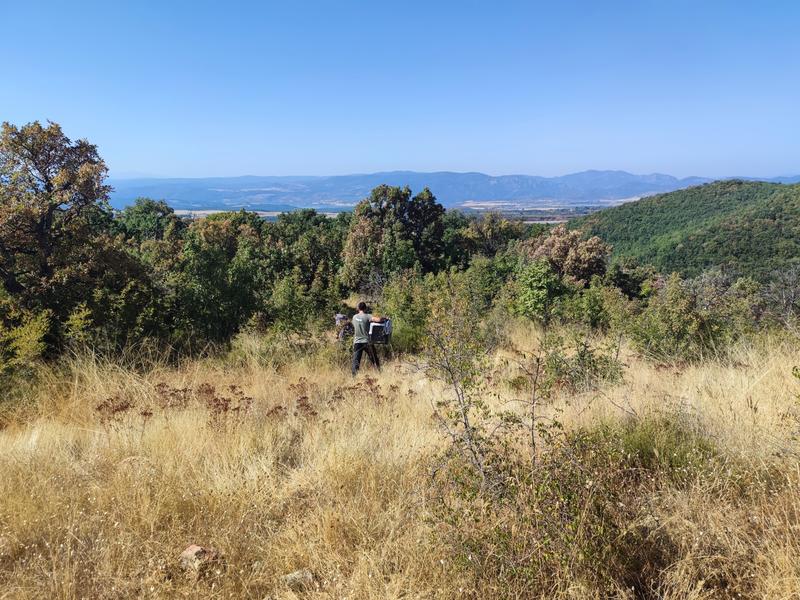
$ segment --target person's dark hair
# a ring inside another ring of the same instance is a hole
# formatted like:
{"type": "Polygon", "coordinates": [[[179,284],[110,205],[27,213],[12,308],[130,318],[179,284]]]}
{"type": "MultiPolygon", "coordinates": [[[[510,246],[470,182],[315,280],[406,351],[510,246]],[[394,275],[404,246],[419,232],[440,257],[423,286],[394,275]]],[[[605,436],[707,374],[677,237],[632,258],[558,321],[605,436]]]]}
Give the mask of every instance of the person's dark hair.
{"type": "Polygon", "coordinates": [[[367,307],[366,303],[362,301],[358,303],[357,307],[359,311],[363,311],[366,312],[367,308],[367,307]]]}

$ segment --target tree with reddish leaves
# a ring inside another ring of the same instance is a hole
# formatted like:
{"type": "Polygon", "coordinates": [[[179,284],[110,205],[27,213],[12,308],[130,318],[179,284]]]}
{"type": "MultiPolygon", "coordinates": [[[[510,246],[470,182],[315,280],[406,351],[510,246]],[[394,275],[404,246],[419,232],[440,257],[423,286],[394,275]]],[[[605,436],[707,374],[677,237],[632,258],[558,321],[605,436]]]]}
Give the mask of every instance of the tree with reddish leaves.
{"type": "Polygon", "coordinates": [[[35,122],[19,127],[4,122],[0,133],[0,278],[6,291],[30,309],[51,308],[58,314],[61,303],[60,289],[67,279],[84,277],[88,264],[80,259],[90,238],[111,221],[111,211],[108,205],[109,186],[104,184],[107,169],[95,146],[84,140],[71,141],[56,123],[41,124],[35,122]]]}

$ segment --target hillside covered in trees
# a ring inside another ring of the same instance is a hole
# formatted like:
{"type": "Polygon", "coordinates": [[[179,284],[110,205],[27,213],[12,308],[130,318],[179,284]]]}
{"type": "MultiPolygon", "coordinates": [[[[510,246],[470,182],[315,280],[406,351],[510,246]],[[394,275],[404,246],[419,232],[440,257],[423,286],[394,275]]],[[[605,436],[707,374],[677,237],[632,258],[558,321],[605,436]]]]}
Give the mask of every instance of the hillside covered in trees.
{"type": "Polygon", "coordinates": [[[479,312],[468,319],[524,317],[541,324],[578,323],[604,331],[618,321],[646,352],[684,358],[717,346],[721,332],[736,338],[741,332],[730,328],[733,316],[719,302],[735,302],[744,322],[782,323],[796,313],[798,270],[785,269],[774,277],[771,272],[796,260],[800,235],[800,186],[730,181],[701,186],[608,210],[576,224],[589,231],[525,224],[491,212],[476,217],[446,210],[427,187],[415,194],[407,187],[379,185],[350,212],[331,219],[310,209],[284,214],[271,223],[248,211],[225,212],[198,219],[180,218],[164,201],[142,198],[120,212],[110,207],[105,163],[89,141],[68,139],[57,124],[4,125],[0,139],[0,373],[25,373],[29,363],[86,347],[113,354],[141,344],[162,348],[174,356],[187,356],[212,347],[223,350],[245,331],[286,338],[329,329],[333,313],[347,310],[346,298],[357,293],[397,319],[397,347],[411,352],[425,347],[426,304],[453,301],[451,284],[463,289],[479,312]],[[680,313],[697,317],[670,349],[652,322],[662,305],[686,304],[680,313]],[[618,256],[638,257],[638,263],[609,264],[611,245],[618,256]],[[673,270],[696,279],[666,279],[673,270]],[[727,267],[721,271],[702,272],[706,267],[727,267]]]}
{"type": "Polygon", "coordinates": [[[603,215],[593,224],[624,251],[639,248],[641,261],[610,262],[611,244],[576,228],[527,224],[492,213],[471,216],[445,209],[431,190],[378,184],[352,211],[330,218],[311,209],[282,214],[273,223],[245,210],[184,219],[159,199],[143,198],[119,211],[110,206],[105,164],[94,144],[67,138],[56,123],[18,126],[3,124],[0,143],[0,589],[17,598],[298,598],[600,598],[647,599],[797,597],[800,586],[800,501],[797,349],[800,329],[800,268],[768,274],[793,257],[798,188],[727,181],[653,199],[603,215]],[[350,374],[352,340],[334,326],[334,313],[352,314],[355,299],[393,319],[392,343],[379,349],[384,363],[350,374]],[[705,265],[726,264],[726,255],[765,279],[759,280],[705,265]],[[660,240],[662,253],[646,254],[642,240],[660,240]],[[677,244],[701,244],[670,253],[677,244]]]}
{"type": "Polygon", "coordinates": [[[631,257],[665,272],[677,271],[686,276],[695,276],[708,267],[722,267],[739,274],[752,276],[763,281],[775,271],[800,261],[800,185],[728,180],[658,195],[598,212],[573,222],[573,226],[584,229],[588,234],[599,236],[612,245],[614,260],[631,257]]]}

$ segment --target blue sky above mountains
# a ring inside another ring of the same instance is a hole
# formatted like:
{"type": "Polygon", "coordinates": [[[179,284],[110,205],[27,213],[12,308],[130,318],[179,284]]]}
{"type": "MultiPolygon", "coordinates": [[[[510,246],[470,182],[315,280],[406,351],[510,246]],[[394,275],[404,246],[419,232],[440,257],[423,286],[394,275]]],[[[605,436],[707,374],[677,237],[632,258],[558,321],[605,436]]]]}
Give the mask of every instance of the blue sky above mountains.
{"type": "Polygon", "coordinates": [[[0,51],[6,58],[0,88],[0,119],[18,123],[47,118],[60,123],[71,137],[85,137],[98,144],[115,176],[138,174],[183,177],[242,175],[327,175],[408,169],[422,171],[480,171],[495,174],[522,173],[551,176],[588,169],[622,169],[636,173],[665,172],[680,176],[776,176],[800,172],[800,114],[795,107],[800,96],[800,2],[654,0],[543,2],[253,2],[51,2],[5,3],[0,51]]]}

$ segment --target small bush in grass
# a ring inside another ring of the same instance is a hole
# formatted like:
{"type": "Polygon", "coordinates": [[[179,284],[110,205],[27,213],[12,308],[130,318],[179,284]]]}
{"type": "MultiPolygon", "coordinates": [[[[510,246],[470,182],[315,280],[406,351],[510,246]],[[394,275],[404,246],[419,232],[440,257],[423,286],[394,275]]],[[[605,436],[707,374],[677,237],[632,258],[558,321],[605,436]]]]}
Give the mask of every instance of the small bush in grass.
{"type": "Polygon", "coordinates": [[[708,467],[717,454],[714,445],[700,430],[700,424],[691,422],[689,416],[678,414],[656,414],[643,419],[631,419],[617,426],[618,430],[616,434],[620,438],[627,460],[635,467],[667,476],[672,482],[679,482],[698,473],[708,467]]]}
{"type": "Polygon", "coordinates": [[[546,261],[540,260],[531,263],[524,267],[518,276],[517,285],[517,311],[522,315],[546,326],[553,318],[560,298],[567,293],[567,288],[562,281],[561,277],[556,273],[546,261]]]}
{"type": "Polygon", "coordinates": [[[615,566],[613,541],[620,535],[621,525],[633,518],[634,504],[628,496],[633,489],[630,481],[637,475],[625,465],[622,446],[612,437],[592,432],[555,438],[541,453],[535,467],[510,445],[502,461],[496,456],[498,467],[502,465],[505,476],[502,491],[491,497],[480,493],[473,478],[464,477],[465,469],[454,466],[455,472],[437,507],[437,518],[447,526],[445,530],[454,552],[456,566],[464,571],[476,597],[534,597],[548,593],[563,592],[562,586],[572,583],[588,589],[602,590],[604,596],[613,595],[618,588],[613,576],[615,566]]]}
{"type": "Polygon", "coordinates": [[[660,583],[654,580],[666,567],[661,546],[643,542],[649,531],[635,526],[649,510],[646,500],[658,490],[684,484],[712,464],[716,449],[682,414],[664,413],[613,425],[605,425],[568,432],[552,429],[544,436],[536,463],[530,463],[517,440],[506,438],[493,446],[492,467],[503,473],[503,486],[486,495],[468,465],[452,462],[448,485],[441,487],[435,515],[443,524],[455,556],[455,563],[472,586],[470,592],[477,597],[552,597],[579,588],[597,597],[647,597],[660,583]]]}
{"type": "Polygon", "coordinates": [[[546,358],[546,372],[556,385],[569,391],[578,392],[588,391],[603,382],[614,383],[622,377],[622,365],[617,357],[617,351],[613,346],[605,345],[600,346],[592,344],[587,337],[576,337],[567,345],[561,338],[555,337],[550,343],[546,358]]]}
{"type": "Polygon", "coordinates": [[[285,330],[274,328],[261,332],[246,330],[238,334],[232,339],[229,351],[217,357],[228,366],[252,365],[277,369],[293,362],[302,357],[315,356],[322,353],[333,354],[343,356],[340,346],[329,344],[319,338],[287,334],[285,330]]]}
{"type": "Polygon", "coordinates": [[[26,314],[20,319],[21,323],[17,326],[7,327],[0,323],[0,376],[7,375],[19,370],[24,370],[43,357],[47,349],[46,339],[52,328],[52,311],[45,311],[37,314],[26,314]]]}
{"type": "Polygon", "coordinates": [[[649,299],[647,305],[636,314],[632,314],[622,327],[630,336],[635,348],[652,359],[667,363],[694,361],[707,357],[725,356],[735,341],[753,333],[763,310],[755,282],[745,279],[733,281],[713,272],[709,272],[693,280],[683,280],[676,272],[671,275],[660,290],[649,299]]]}
{"type": "Polygon", "coordinates": [[[431,280],[434,290],[429,297],[428,335],[425,354],[418,366],[432,379],[438,381],[445,386],[446,392],[433,402],[434,417],[450,442],[449,455],[467,460],[480,477],[482,490],[498,484],[497,475],[489,464],[492,433],[485,427],[491,414],[483,393],[484,376],[490,351],[494,345],[493,332],[481,322],[482,315],[479,292],[473,280],[460,273],[442,273],[431,280]]]}
{"type": "Polygon", "coordinates": [[[703,316],[698,310],[694,298],[676,272],[671,276],[662,290],[652,298],[646,308],[629,323],[627,328],[635,348],[647,356],[663,362],[672,362],[697,359],[710,349],[709,340],[705,334],[707,328],[703,316]]]}

